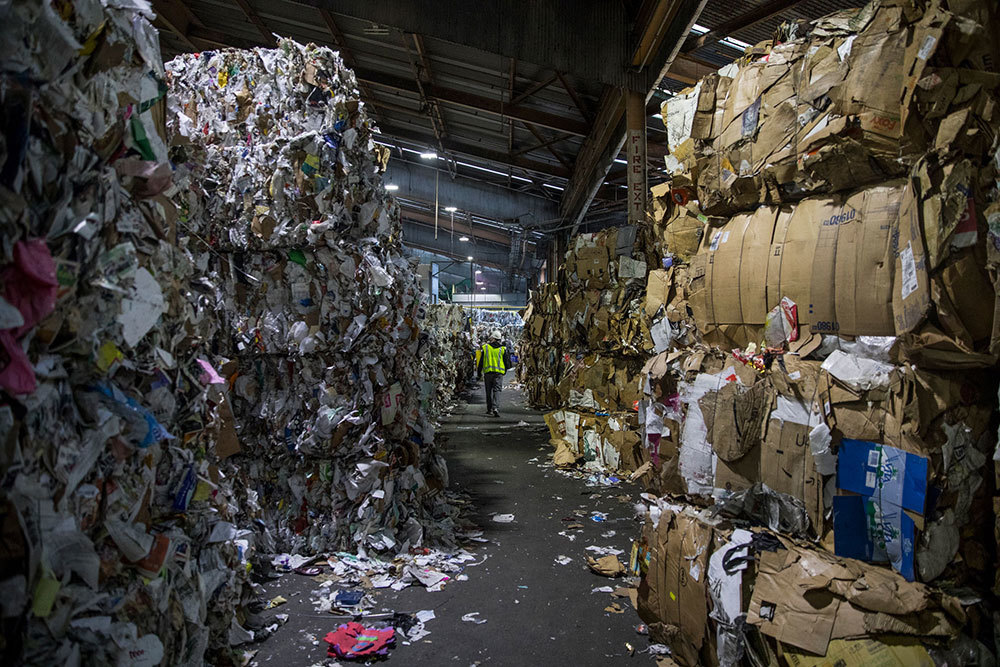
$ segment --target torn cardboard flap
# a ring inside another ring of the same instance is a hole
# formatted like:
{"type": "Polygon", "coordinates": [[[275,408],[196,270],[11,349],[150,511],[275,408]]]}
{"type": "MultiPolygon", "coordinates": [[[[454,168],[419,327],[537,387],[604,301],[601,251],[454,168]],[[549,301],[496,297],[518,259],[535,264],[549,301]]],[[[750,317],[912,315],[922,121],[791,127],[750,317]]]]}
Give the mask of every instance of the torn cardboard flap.
{"type": "Polygon", "coordinates": [[[749,607],[747,622],[783,643],[820,655],[826,655],[831,639],[847,639],[885,633],[947,638],[957,636],[965,620],[960,604],[954,598],[934,591],[923,584],[906,582],[900,575],[853,560],[840,559],[823,552],[787,544],[788,548],[761,554],[756,585],[749,607]]]}

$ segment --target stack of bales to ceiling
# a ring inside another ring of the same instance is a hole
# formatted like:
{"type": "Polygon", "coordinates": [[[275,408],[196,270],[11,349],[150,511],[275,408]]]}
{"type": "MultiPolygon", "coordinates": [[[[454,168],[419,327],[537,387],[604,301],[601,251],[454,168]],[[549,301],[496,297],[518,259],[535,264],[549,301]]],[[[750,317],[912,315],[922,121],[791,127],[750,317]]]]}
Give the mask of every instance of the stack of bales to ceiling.
{"type": "Polygon", "coordinates": [[[656,189],[649,250],[671,266],[661,275],[674,344],[645,363],[642,444],[651,462],[643,478],[658,496],[634,553],[633,567],[643,573],[639,611],[681,664],[738,664],[746,653],[795,665],[866,664],[892,657],[901,664],[972,663],[993,640],[981,627],[997,623],[987,592],[1000,590],[996,569],[997,356],[1000,351],[1000,312],[996,291],[1000,236],[997,51],[987,28],[996,24],[996,9],[983,3],[902,1],[870,4],[807,23],[784,24],[773,40],[748,49],[744,57],[664,104],[672,179],[656,189]]]}
{"type": "Polygon", "coordinates": [[[421,396],[425,411],[433,419],[439,418],[452,403],[455,398],[465,390],[467,381],[475,375],[475,354],[469,322],[470,316],[462,306],[450,304],[433,304],[426,307],[421,333],[421,342],[417,355],[422,367],[422,381],[421,396]]]}
{"type": "Polygon", "coordinates": [[[635,470],[644,460],[639,446],[636,407],[640,398],[639,372],[648,353],[666,348],[668,339],[650,330],[646,295],[647,265],[633,226],[574,236],[556,283],[545,284],[534,292],[526,313],[519,374],[532,404],[556,409],[546,416],[559,465],[568,465],[582,459],[589,468],[635,470]]]}
{"type": "Polygon", "coordinates": [[[440,492],[448,481],[444,462],[433,450],[433,428],[421,408],[420,316],[423,308],[414,262],[402,254],[398,205],[381,186],[389,151],[375,145],[372,122],[360,104],[356,79],[332,50],[283,39],[276,49],[226,50],[181,56],[168,63],[171,87],[170,120],[179,220],[198,270],[191,287],[198,290],[207,280],[219,287],[205,292],[223,325],[211,344],[213,354],[204,371],[219,387],[219,400],[226,412],[226,452],[238,483],[242,521],[256,521],[278,549],[294,552],[353,551],[404,553],[426,541],[453,541],[454,513],[440,492]]]}
{"type": "Polygon", "coordinates": [[[238,607],[245,614],[248,565],[258,543],[252,531],[235,529],[242,511],[224,455],[228,413],[219,391],[206,381],[199,362],[211,358],[220,327],[215,311],[216,282],[202,271],[169,197],[171,177],[166,140],[166,77],[148,2],[12,2],[0,9],[3,135],[0,141],[0,346],[0,505],[4,530],[0,582],[3,635],[0,651],[5,664],[201,664],[205,659],[226,661],[238,607]]]}
{"type": "Polygon", "coordinates": [[[563,351],[562,310],[558,283],[551,282],[542,284],[530,293],[529,303],[523,314],[524,326],[518,346],[519,363],[516,370],[518,379],[524,389],[526,401],[531,405],[540,408],[554,408],[561,402],[555,387],[562,376],[563,351]]]}

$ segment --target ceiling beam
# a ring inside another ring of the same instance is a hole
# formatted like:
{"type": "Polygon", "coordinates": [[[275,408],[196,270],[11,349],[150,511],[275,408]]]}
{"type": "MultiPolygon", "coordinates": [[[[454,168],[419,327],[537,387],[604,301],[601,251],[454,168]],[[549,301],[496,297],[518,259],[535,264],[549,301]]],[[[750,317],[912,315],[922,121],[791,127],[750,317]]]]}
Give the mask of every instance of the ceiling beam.
{"type": "Polygon", "coordinates": [[[668,71],[667,77],[689,85],[693,85],[706,76],[717,71],[719,67],[690,56],[689,55],[679,54],[668,71]]]}
{"type": "Polygon", "coordinates": [[[685,42],[681,52],[688,54],[710,44],[717,42],[738,31],[751,27],[803,2],[805,0],[771,0],[771,1],[733,17],[699,36],[690,36],[685,42]]]}
{"type": "Polygon", "coordinates": [[[419,96],[422,103],[422,107],[426,109],[440,150],[444,151],[441,141],[447,134],[438,102],[428,96],[427,89],[432,83],[429,65],[422,51],[422,43],[419,39],[419,35],[400,32],[400,38],[409,60],[413,73],[419,96]],[[415,58],[407,40],[408,36],[413,40],[418,52],[419,64],[415,58]]]}
{"type": "MultiPolygon", "coordinates": [[[[585,123],[546,112],[517,105],[507,105],[500,99],[494,99],[465,91],[429,84],[424,86],[427,96],[447,103],[465,107],[503,117],[507,117],[579,136],[586,136],[589,128],[585,123]]],[[[357,78],[375,86],[419,95],[420,91],[416,84],[405,78],[360,68],[355,70],[357,78]]]]}
{"type": "MultiPolygon", "coordinates": [[[[455,236],[467,236],[478,240],[490,242],[508,248],[511,244],[511,236],[495,230],[489,230],[469,224],[464,218],[466,216],[456,216],[454,223],[455,236]]],[[[416,221],[429,225],[433,228],[434,219],[433,214],[408,207],[404,202],[400,202],[402,214],[416,221]]],[[[438,233],[451,233],[451,217],[446,213],[438,217],[438,233]]],[[[533,240],[528,243],[534,245],[533,240]]]]}
{"type": "Polygon", "coordinates": [[[291,0],[299,4],[326,8],[338,14],[457,44],[572,74],[574,78],[618,86],[631,86],[637,90],[646,82],[634,80],[623,66],[629,40],[629,18],[622,3],[609,0],[562,0],[558,2],[531,0],[436,0],[432,2],[392,2],[385,0],[291,0]]]}
{"type": "Polygon", "coordinates": [[[434,238],[433,232],[434,228],[433,220],[428,221],[426,216],[408,211],[401,211],[403,226],[402,245],[433,252],[456,259],[466,261],[467,256],[473,256],[475,265],[487,266],[503,271],[512,271],[521,275],[528,275],[534,269],[508,269],[509,248],[497,247],[488,241],[477,247],[470,243],[457,242],[454,248],[450,247],[449,229],[442,227],[439,220],[438,239],[434,238]]]}
{"type": "Polygon", "coordinates": [[[186,5],[176,0],[153,0],[153,7],[158,19],[153,24],[165,27],[176,36],[187,46],[193,50],[199,49],[188,36],[188,31],[191,26],[203,27],[201,22],[186,5]]]}
{"type": "MultiPolygon", "coordinates": [[[[325,9],[319,10],[322,19],[333,39],[335,45],[339,51],[342,59],[347,66],[353,70],[357,67],[357,62],[347,44],[346,39],[330,12],[325,9]]],[[[370,104],[377,119],[378,115],[375,100],[374,94],[369,86],[363,82],[359,82],[359,87],[366,101],[370,104]]]]}
{"type": "Polygon", "coordinates": [[[531,124],[521,122],[541,144],[551,154],[568,170],[572,171],[572,164],[564,157],[552,148],[552,142],[546,140],[541,134],[536,127],[531,124]]]}
{"type": "Polygon", "coordinates": [[[499,184],[489,183],[462,173],[452,178],[444,170],[440,160],[409,162],[391,158],[383,181],[398,185],[397,197],[418,200],[426,203],[433,209],[436,191],[441,207],[454,206],[460,210],[483,218],[512,224],[519,220],[526,221],[548,220],[558,217],[558,207],[554,202],[531,193],[516,192],[499,184]]]}
{"type": "MultiPolygon", "coordinates": [[[[539,139],[540,143],[535,144],[512,152],[512,155],[520,155],[551,146],[552,145],[568,139],[573,135],[561,134],[549,139],[539,139]]],[[[530,131],[530,126],[528,126],[530,131]]]]}
{"type": "Polygon", "coordinates": [[[545,80],[534,84],[526,90],[513,98],[509,103],[515,105],[552,84],[557,78],[557,74],[554,74],[545,80]]]}
{"type": "Polygon", "coordinates": [[[186,33],[187,37],[200,49],[205,48],[232,48],[245,49],[249,50],[261,46],[261,42],[257,41],[247,40],[203,27],[190,26],[186,33]]]}
{"type": "Polygon", "coordinates": [[[556,72],[557,76],[561,84],[573,101],[578,110],[585,121],[590,122],[592,116],[586,106],[578,95],[573,86],[570,85],[562,72],[556,72]]]}
{"type": "MultiPolygon", "coordinates": [[[[596,119],[577,156],[572,176],[564,191],[560,207],[561,215],[574,231],[594,198],[625,141],[625,89],[606,87],[596,119]]],[[[650,85],[645,94],[648,101],[656,87],[671,67],[684,40],[708,0],[659,0],[658,6],[651,12],[649,21],[642,31],[631,61],[649,74],[650,85]]]]}
{"type": "MultiPolygon", "coordinates": [[[[522,156],[512,156],[503,152],[447,138],[442,143],[445,150],[486,161],[527,170],[543,175],[564,179],[569,178],[570,171],[562,167],[532,160],[522,156]]],[[[433,139],[433,133],[427,130],[413,129],[408,130],[387,126],[380,129],[387,138],[395,137],[418,143],[426,143],[429,139],[433,139]]]]}
{"type": "Polygon", "coordinates": [[[240,8],[248,20],[250,20],[257,28],[263,37],[266,44],[273,48],[277,43],[271,31],[266,26],[263,21],[253,8],[249,4],[246,0],[234,0],[240,8]]]}

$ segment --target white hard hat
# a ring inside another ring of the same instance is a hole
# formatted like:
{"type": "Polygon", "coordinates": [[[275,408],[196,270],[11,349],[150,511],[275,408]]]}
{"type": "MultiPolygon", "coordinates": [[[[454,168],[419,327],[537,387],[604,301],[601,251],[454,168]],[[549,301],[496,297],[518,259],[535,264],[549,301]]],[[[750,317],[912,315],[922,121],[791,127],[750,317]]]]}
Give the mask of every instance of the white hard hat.
{"type": "Polygon", "coordinates": [[[501,340],[502,336],[500,330],[498,329],[494,329],[491,335],[491,340],[501,340]]]}

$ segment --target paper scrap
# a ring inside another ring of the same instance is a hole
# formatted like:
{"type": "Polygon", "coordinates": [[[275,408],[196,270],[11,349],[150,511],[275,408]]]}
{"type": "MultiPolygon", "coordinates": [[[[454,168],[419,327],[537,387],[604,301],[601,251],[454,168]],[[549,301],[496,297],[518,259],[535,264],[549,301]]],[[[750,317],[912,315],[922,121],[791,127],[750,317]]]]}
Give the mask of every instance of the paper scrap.
{"type": "Polygon", "coordinates": [[[154,326],[165,309],[163,294],[159,284],[151,273],[146,268],[140,267],[134,277],[134,282],[131,295],[121,301],[121,311],[117,318],[121,326],[124,340],[133,349],[154,326]]]}

